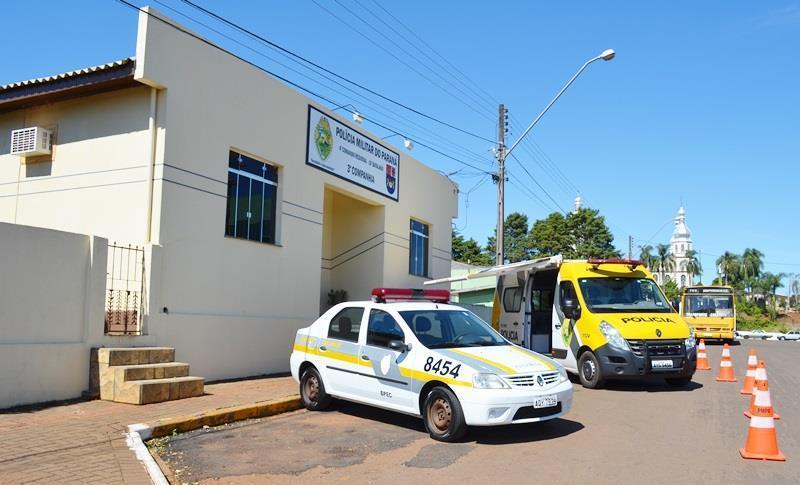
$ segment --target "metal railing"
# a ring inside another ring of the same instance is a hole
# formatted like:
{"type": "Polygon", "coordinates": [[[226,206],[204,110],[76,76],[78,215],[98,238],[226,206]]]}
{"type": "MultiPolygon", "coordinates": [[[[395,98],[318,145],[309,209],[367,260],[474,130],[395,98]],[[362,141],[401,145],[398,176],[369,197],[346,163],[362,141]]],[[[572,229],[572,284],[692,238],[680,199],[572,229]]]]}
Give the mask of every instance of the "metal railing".
{"type": "Polygon", "coordinates": [[[117,243],[110,243],[108,247],[108,262],[105,304],[105,333],[109,335],[142,335],[142,321],[144,285],[144,247],[130,244],[124,245],[117,243]]]}

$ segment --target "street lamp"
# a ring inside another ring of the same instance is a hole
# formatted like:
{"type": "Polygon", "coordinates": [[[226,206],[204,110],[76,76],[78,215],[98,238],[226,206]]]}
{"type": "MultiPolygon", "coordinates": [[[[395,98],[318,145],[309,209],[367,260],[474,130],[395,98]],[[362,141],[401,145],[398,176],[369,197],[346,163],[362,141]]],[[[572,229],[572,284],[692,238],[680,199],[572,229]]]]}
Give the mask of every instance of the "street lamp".
{"type": "Polygon", "coordinates": [[[392,134],[381,138],[381,140],[385,140],[395,136],[399,136],[403,137],[403,144],[406,149],[410,151],[414,148],[414,145],[411,139],[407,138],[404,136],[398,133],[394,133],[392,134]]]}
{"type": "Polygon", "coordinates": [[[501,265],[504,263],[504,192],[505,170],[505,160],[552,106],[590,64],[598,60],[609,61],[613,59],[617,53],[612,49],[607,49],[599,55],[586,61],[580,68],[538,115],[510,147],[506,149],[503,139],[505,118],[504,108],[501,104],[500,116],[499,141],[499,146],[497,151],[498,167],[498,216],[496,238],[496,264],[501,265]]]}
{"type": "Polygon", "coordinates": [[[341,108],[352,108],[351,114],[354,122],[360,124],[364,121],[363,117],[354,105],[350,104],[343,105],[337,106],[330,110],[335,112],[335,111],[341,108]]]}

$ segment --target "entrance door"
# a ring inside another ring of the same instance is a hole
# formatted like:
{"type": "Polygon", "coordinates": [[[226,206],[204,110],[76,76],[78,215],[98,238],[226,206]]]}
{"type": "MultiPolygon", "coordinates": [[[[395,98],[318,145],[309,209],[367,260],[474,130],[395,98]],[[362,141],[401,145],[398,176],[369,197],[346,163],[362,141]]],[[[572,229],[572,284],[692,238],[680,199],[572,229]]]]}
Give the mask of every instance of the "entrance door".
{"type": "Polygon", "coordinates": [[[408,356],[408,352],[399,352],[389,348],[389,341],[396,340],[406,342],[404,331],[392,315],[385,311],[377,309],[372,309],[369,314],[366,341],[361,347],[360,358],[369,363],[369,367],[364,367],[363,373],[364,381],[360,393],[364,399],[386,407],[407,411],[418,412],[418,404],[411,388],[411,379],[402,375],[400,371],[400,363],[408,356]]]}

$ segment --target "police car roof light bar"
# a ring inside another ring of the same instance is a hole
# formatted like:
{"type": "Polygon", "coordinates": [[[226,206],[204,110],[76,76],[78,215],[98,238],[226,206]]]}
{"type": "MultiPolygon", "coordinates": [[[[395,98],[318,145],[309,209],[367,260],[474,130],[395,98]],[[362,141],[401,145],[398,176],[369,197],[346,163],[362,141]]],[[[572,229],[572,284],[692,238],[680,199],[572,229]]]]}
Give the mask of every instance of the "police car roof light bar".
{"type": "Polygon", "coordinates": [[[381,303],[385,303],[389,301],[428,301],[436,303],[448,303],[450,299],[450,291],[440,289],[432,290],[428,290],[404,288],[375,288],[372,292],[372,297],[375,302],[381,303]]]}
{"type": "Polygon", "coordinates": [[[596,267],[603,264],[617,264],[624,265],[628,266],[632,271],[638,266],[643,264],[642,261],[633,259],[615,258],[604,259],[598,258],[592,258],[587,260],[588,263],[596,267]]]}

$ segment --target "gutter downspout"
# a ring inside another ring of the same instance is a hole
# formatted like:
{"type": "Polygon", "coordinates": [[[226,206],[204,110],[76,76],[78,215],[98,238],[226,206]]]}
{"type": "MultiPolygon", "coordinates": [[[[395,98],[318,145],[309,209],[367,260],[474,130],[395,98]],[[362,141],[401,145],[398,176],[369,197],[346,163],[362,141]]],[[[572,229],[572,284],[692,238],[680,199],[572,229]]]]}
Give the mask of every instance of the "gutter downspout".
{"type": "Polygon", "coordinates": [[[153,213],[154,205],[153,201],[154,191],[154,177],[156,158],[157,128],[156,121],[158,92],[156,88],[151,87],[150,96],[150,110],[148,127],[150,135],[149,165],[147,193],[146,233],[145,243],[152,243],[152,231],[153,213]]]}

